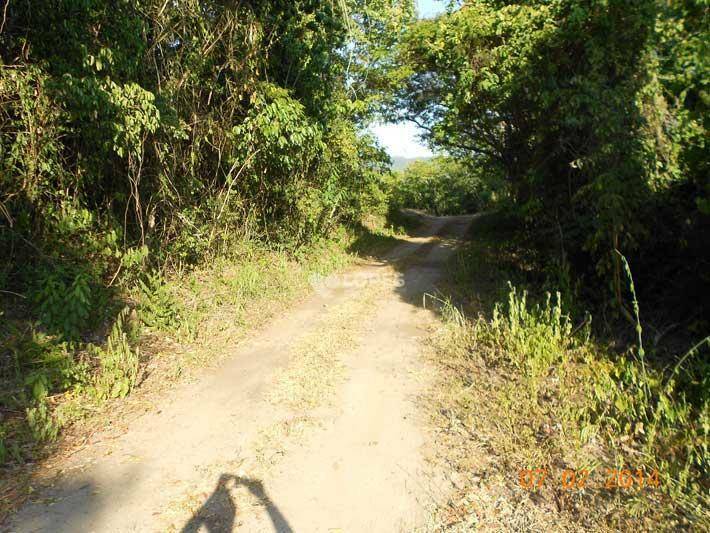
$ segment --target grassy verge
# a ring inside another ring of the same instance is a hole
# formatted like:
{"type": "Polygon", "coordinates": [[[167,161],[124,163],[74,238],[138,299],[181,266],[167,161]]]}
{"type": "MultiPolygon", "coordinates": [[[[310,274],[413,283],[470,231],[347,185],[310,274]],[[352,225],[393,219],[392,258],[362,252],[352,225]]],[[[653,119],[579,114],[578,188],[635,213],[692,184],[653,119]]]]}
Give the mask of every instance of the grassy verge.
{"type": "Polygon", "coordinates": [[[0,520],[29,493],[35,465],[84,443],[86,435],[130,416],[132,412],[143,410],[176,382],[189,376],[193,370],[215,362],[248,333],[310,291],[313,277],[325,275],[351,264],[359,254],[371,253],[375,255],[397,241],[391,228],[370,224],[355,228],[340,228],[331,237],[290,252],[247,240],[241,241],[230,252],[189,271],[153,272],[123,289],[115,314],[96,331],[70,341],[20,317],[22,313],[16,310],[0,326],[0,352],[3,357],[0,378],[0,520]]]}
{"type": "Polygon", "coordinates": [[[639,321],[637,343],[626,350],[616,349],[591,328],[591,315],[573,316],[569,310],[581,307],[564,302],[559,292],[549,293],[540,290],[541,280],[505,242],[506,234],[485,223],[473,227],[473,241],[452,259],[451,303],[444,308],[445,324],[432,338],[432,345],[443,374],[435,399],[444,461],[453,466],[456,494],[438,518],[446,529],[523,530],[668,530],[706,530],[710,522],[707,467],[707,434],[710,418],[706,339],[676,357],[672,365],[653,365],[654,354],[643,352],[643,327],[639,321]]]}

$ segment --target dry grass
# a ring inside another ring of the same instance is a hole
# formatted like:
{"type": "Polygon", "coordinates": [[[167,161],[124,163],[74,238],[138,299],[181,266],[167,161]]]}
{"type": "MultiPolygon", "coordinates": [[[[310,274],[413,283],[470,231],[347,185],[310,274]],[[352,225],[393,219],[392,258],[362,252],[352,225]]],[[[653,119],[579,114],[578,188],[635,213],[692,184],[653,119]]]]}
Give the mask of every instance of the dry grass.
{"type": "MultiPolygon", "coordinates": [[[[350,298],[329,310],[308,334],[297,342],[291,350],[289,364],[275,375],[268,397],[270,401],[279,412],[279,420],[260,431],[254,442],[241,451],[240,456],[230,463],[220,462],[206,469],[202,477],[207,480],[215,480],[224,471],[234,472],[240,477],[256,480],[265,479],[270,468],[277,464],[291,443],[303,443],[310,433],[319,423],[313,412],[331,404],[334,400],[338,384],[346,377],[346,369],[340,359],[340,355],[355,347],[355,339],[376,306],[378,293],[382,290],[382,286],[374,283],[369,285],[354,298],[350,298]]],[[[164,518],[170,525],[167,531],[179,531],[177,524],[184,524],[187,518],[197,512],[209,496],[210,486],[206,484],[191,490],[169,507],[164,518]]],[[[248,509],[264,505],[241,485],[230,486],[225,489],[239,509],[248,509]]]]}
{"type": "Polygon", "coordinates": [[[270,393],[270,400],[274,403],[284,405],[295,411],[302,411],[315,408],[331,398],[338,382],[344,376],[345,368],[340,360],[340,354],[354,347],[357,334],[362,328],[364,320],[371,315],[376,305],[376,296],[381,287],[371,284],[354,299],[349,299],[330,311],[316,328],[292,349],[290,365],[278,374],[270,393]]]}
{"type": "MultiPolygon", "coordinates": [[[[443,371],[429,399],[434,416],[438,460],[449,475],[454,490],[447,505],[439,509],[430,526],[431,531],[469,531],[473,529],[485,531],[578,531],[582,524],[566,511],[577,504],[553,486],[546,487],[545,491],[527,491],[518,484],[519,468],[549,465],[555,450],[547,449],[532,430],[530,395],[517,383],[508,379],[486,365],[471,352],[470,330],[462,325],[448,323],[433,334],[431,356],[443,371]]],[[[597,524],[585,523],[585,531],[606,531],[597,524]]]]}
{"type": "Polygon", "coordinates": [[[72,393],[63,394],[58,400],[58,408],[72,411],[71,423],[62,428],[60,439],[36,449],[34,462],[5,468],[0,477],[0,522],[38,488],[52,482],[54,472],[61,468],[65,458],[92,444],[99,433],[104,440],[114,438],[123,432],[131,420],[156,407],[163,396],[179,382],[192,379],[205,367],[216,364],[233,350],[243,339],[311,291],[309,280],[313,274],[325,275],[353,263],[358,258],[347,251],[356,236],[343,230],[335,239],[318,243],[294,256],[285,252],[256,247],[248,243],[229,257],[216,258],[213,263],[188,273],[174,273],[165,279],[166,287],[180,311],[180,321],[174,329],[145,331],[140,341],[141,362],[138,385],[126,398],[98,403],[84,400],[72,393]]]}
{"type": "Polygon", "coordinates": [[[274,465],[285,452],[285,448],[290,442],[301,441],[306,431],[317,423],[312,413],[315,409],[330,405],[335,397],[338,385],[346,376],[346,369],[339,356],[356,346],[355,341],[367,318],[371,316],[377,304],[377,296],[382,289],[382,284],[372,283],[362,290],[356,298],[349,299],[332,309],[310,333],[296,344],[291,353],[289,365],[276,374],[268,399],[275,405],[284,409],[285,413],[283,419],[262,431],[256,445],[257,455],[262,466],[274,465]]]}
{"type": "MultiPolygon", "coordinates": [[[[463,298],[469,316],[450,305],[444,307],[441,327],[430,337],[432,358],[442,374],[430,397],[440,466],[449,473],[454,490],[447,506],[438,509],[429,530],[465,531],[476,528],[486,531],[615,531],[619,530],[704,531],[710,524],[707,496],[695,491],[687,482],[684,487],[661,466],[682,467],[682,461],[658,445],[649,449],[640,416],[627,415],[629,408],[625,400],[635,390],[620,376],[635,369],[633,361],[615,358],[590,336],[591,331],[572,327],[571,322],[558,304],[536,308],[519,292],[510,294],[507,305],[492,313],[490,301],[499,301],[501,295],[495,288],[501,276],[477,253],[480,263],[466,261],[463,279],[470,293],[472,282],[488,290],[476,292],[476,299],[463,298]],[[661,487],[607,488],[608,470],[635,470],[659,471],[661,487]],[[520,486],[520,469],[547,469],[548,477],[541,487],[530,490],[520,486]],[[561,477],[565,469],[590,471],[585,487],[564,488],[561,477]]],[[[677,437],[676,450],[682,450],[685,427],[679,424],[665,426],[666,435],[677,437]]],[[[699,442],[702,438],[701,429],[687,430],[699,442]]],[[[702,478],[697,466],[684,467],[702,478]]],[[[452,294],[460,295],[455,285],[449,288],[452,294]]]]}

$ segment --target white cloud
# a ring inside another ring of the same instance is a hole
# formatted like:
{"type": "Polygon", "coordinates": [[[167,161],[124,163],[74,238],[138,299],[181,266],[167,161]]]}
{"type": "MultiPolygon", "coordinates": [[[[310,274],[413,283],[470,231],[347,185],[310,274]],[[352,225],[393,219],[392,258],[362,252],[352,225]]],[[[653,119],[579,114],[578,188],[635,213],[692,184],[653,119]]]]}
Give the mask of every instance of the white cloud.
{"type": "Polygon", "coordinates": [[[449,1],[441,0],[417,0],[417,8],[420,18],[431,18],[436,16],[446,11],[446,7],[449,1]]]}
{"type": "Polygon", "coordinates": [[[390,156],[411,158],[420,157],[430,157],[434,154],[416,137],[422,132],[416,125],[410,122],[403,122],[395,124],[377,124],[371,127],[370,130],[390,156]]]}

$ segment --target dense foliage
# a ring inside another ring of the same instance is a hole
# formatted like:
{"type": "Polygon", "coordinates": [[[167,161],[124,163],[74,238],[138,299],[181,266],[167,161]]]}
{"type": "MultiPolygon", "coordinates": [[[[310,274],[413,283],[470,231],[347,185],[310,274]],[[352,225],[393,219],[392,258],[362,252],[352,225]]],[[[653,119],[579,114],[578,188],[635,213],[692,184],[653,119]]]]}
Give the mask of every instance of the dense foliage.
{"type": "MultiPolygon", "coordinates": [[[[511,200],[503,223],[523,230],[497,243],[496,270],[513,258],[531,278],[546,268],[564,294],[552,306],[528,307],[527,298],[514,291],[486,325],[462,328],[481,336],[465,344],[465,358],[483,347],[514,376],[533,385],[515,406],[534,446],[538,435],[528,411],[560,404],[571,410],[565,422],[581,447],[595,441],[594,456],[653,455],[653,464],[675,478],[667,492],[690,517],[702,510],[707,489],[707,438],[710,401],[707,328],[710,291],[710,185],[707,149],[710,26],[707,0],[474,0],[452,4],[451,12],[436,19],[413,21],[413,0],[9,0],[0,11],[0,442],[0,463],[33,458],[32,443],[53,441],[66,419],[58,415],[58,395],[84,394],[98,403],[127,395],[138,379],[140,328],[190,337],[198,328],[165,282],[165,274],[232,255],[237,273],[219,281],[228,288],[212,294],[245,314],[245,301],[261,295],[274,298],[310,274],[294,257],[322,255],[319,240],[342,222],[358,222],[364,212],[383,214],[388,207],[417,207],[442,215],[479,211],[493,200],[511,200]],[[363,131],[374,115],[412,119],[426,131],[430,144],[449,155],[417,163],[383,181],[389,159],[363,131]],[[632,331],[607,351],[590,346],[590,319],[573,312],[577,302],[590,303],[618,340],[616,317],[631,321],[632,331]],[[544,382],[571,387],[553,398],[537,386],[544,382]],[[653,308],[651,327],[644,312],[653,308]]],[[[461,260],[463,271],[476,263],[480,249],[461,260]]],[[[490,277],[474,275],[464,280],[471,289],[490,277]]]]}
{"type": "MultiPolygon", "coordinates": [[[[357,2],[150,2],[90,0],[79,2],[58,0],[35,5],[25,2],[9,2],[3,27],[0,96],[2,103],[2,242],[12,263],[23,253],[34,259],[47,256],[71,263],[91,264],[96,281],[169,245],[183,259],[194,259],[247,220],[258,221],[260,230],[297,243],[323,231],[337,216],[356,213],[373,176],[387,158],[375,150],[370,140],[358,134],[356,118],[361,118],[370,92],[358,73],[366,49],[379,47],[372,6],[357,2]]],[[[385,21],[406,19],[411,12],[407,2],[381,2],[379,17],[385,21]]],[[[18,269],[5,266],[2,274],[15,286],[18,269]]],[[[380,35],[391,41],[398,34],[381,31],[380,35]]]]}
{"type": "MultiPolygon", "coordinates": [[[[391,69],[390,51],[414,13],[411,0],[273,0],[265,1],[183,0],[52,0],[40,2],[9,1],[0,12],[0,251],[0,379],[4,389],[0,402],[14,411],[32,405],[30,419],[40,441],[53,436],[45,399],[48,393],[61,392],[101,367],[119,382],[130,381],[137,363],[127,323],[119,313],[127,297],[137,299],[142,321],[149,327],[175,328],[184,320],[163,289],[160,271],[177,269],[244,248],[243,241],[256,241],[292,251],[327,234],[339,221],[357,221],[362,212],[380,208],[384,198],[378,184],[389,158],[361,131],[383,98],[376,72],[391,69]],[[104,354],[90,347],[85,367],[77,370],[78,354],[97,330],[109,341],[104,354]]],[[[127,387],[112,388],[113,378],[97,395],[124,396],[127,387]]],[[[0,462],[5,454],[0,426],[0,462]]]]}
{"type": "Polygon", "coordinates": [[[489,206],[494,199],[494,189],[499,188],[490,175],[483,177],[481,167],[470,167],[455,159],[441,156],[428,160],[414,161],[400,171],[394,172],[388,188],[390,208],[416,208],[438,215],[456,215],[477,212],[489,206]]]}
{"type": "Polygon", "coordinates": [[[710,295],[710,244],[708,240],[710,185],[706,141],[707,137],[710,34],[706,1],[691,0],[625,2],[592,0],[513,1],[484,0],[466,3],[460,10],[434,20],[421,21],[410,31],[402,55],[408,80],[399,93],[405,114],[428,130],[430,142],[459,157],[501,170],[510,187],[517,211],[540,249],[559,262],[571,262],[578,272],[610,278],[617,308],[629,319],[632,311],[623,303],[622,268],[616,249],[628,257],[637,272],[640,291],[664,298],[671,306],[682,303],[688,317],[699,311],[700,294],[710,295]]]}
{"type": "MultiPolygon", "coordinates": [[[[707,438],[710,409],[709,355],[710,249],[710,173],[707,140],[710,70],[708,4],[703,0],[639,1],[597,0],[549,0],[517,1],[475,0],[438,18],[415,23],[405,39],[399,76],[407,80],[399,92],[400,114],[423,126],[430,142],[470,166],[501,172],[511,204],[504,223],[515,229],[512,236],[498,236],[494,250],[516,243],[506,258],[502,253],[498,263],[512,259],[534,287],[546,283],[563,293],[552,320],[549,302],[528,315],[526,296],[510,293],[507,324],[501,329],[500,306],[491,320],[481,317],[486,340],[464,343],[466,357],[496,345],[495,352],[526,366],[515,371],[506,367],[504,379],[532,383],[537,372],[563,391],[554,393],[523,389],[527,404],[506,392],[494,405],[502,404],[499,420],[520,417],[519,432],[527,425],[534,436],[537,412],[559,400],[558,409],[549,409],[550,420],[564,426],[567,409],[574,422],[560,437],[570,443],[570,432],[580,447],[601,444],[592,461],[632,464],[641,457],[666,473],[664,509],[624,499],[624,514],[671,515],[684,527],[707,514],[707,438]],[[570,348],[554,344],[554,331],[541,332],[545,323],[568,328],[562,336],[577,343],[580,330],[595,336],[586,357],[560,358],[570,348]],[[594,328],[587,329],[592,319],[582,309],[594,309],[594,328]],[[585,376],[589,378],[565,383],[564,376],[585,376]],[[611,353],[600,347],[602,338],[610,341],[611,353]]],[[[527,444],[532,451],[549,445],[552,438],[533,436],[527,444]]],[[[567,460],[580,467],[579,457],[565,460],[559,449],[549,455],[549,466],[567,460]]],[[[465,282],[478,291],[481,276],[471,275],[465,282]]],[[[472,271],[480,258],[470,255],[465,270],[472,271]]]]}

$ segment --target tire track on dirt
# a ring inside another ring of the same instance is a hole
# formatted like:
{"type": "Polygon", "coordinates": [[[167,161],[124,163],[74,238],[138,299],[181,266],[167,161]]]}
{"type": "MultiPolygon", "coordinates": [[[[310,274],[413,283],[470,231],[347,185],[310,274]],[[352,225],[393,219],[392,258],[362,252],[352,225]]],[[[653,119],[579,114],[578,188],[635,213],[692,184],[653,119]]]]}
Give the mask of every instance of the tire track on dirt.
{"type": "Polygon", "coordinates": [[[421,235],[395,248],[382,262],[354,269],[345,276],[386,276],[384,288],[378,295],[376,311],[363,321],[364,332],[340,358],[347,370],[347,381],[337,389],[335,407],[316,409],[311,415],[320,422],[320,429],[307,438],[287,444],[279,470],[257,479],[237,476],[246,449],[257,440],[261,431],[280,421],[284,411],[274,407],[266,397],[279,370],[288,367],[292,347],[327,321],[333,308],[356,297],[359,285],[326,287],[258,333],[216,368],[206,371],[197,382],[177,387],[170,402],[132,422],[124,436],[80,451],[62,465],[65,473],[53,486],[37,491],[38,497],[23,507],[9,522],[9,531],[165,531],[164,513],[172,503],[192,493],[195,505],[217,500],[215,520],[223,525],[248,531],[271,530],[278,524],[291,524],[298,531],[316,531],[338,526],[353,530],[406,527],[420,518],[427,492],[421,490],[425,468],[420,448],[424,442],[424,430],[412,401],[425,385],[426,368],[419,359],[419,339],[432,315],[412,303],[433,286],[451,249],[449,235],[461,236],[467,219],[427,217],[421,235]],[[228,485],[248,492],[255,501],[250,509],[237,508],[226,489],[228,485]]]}

